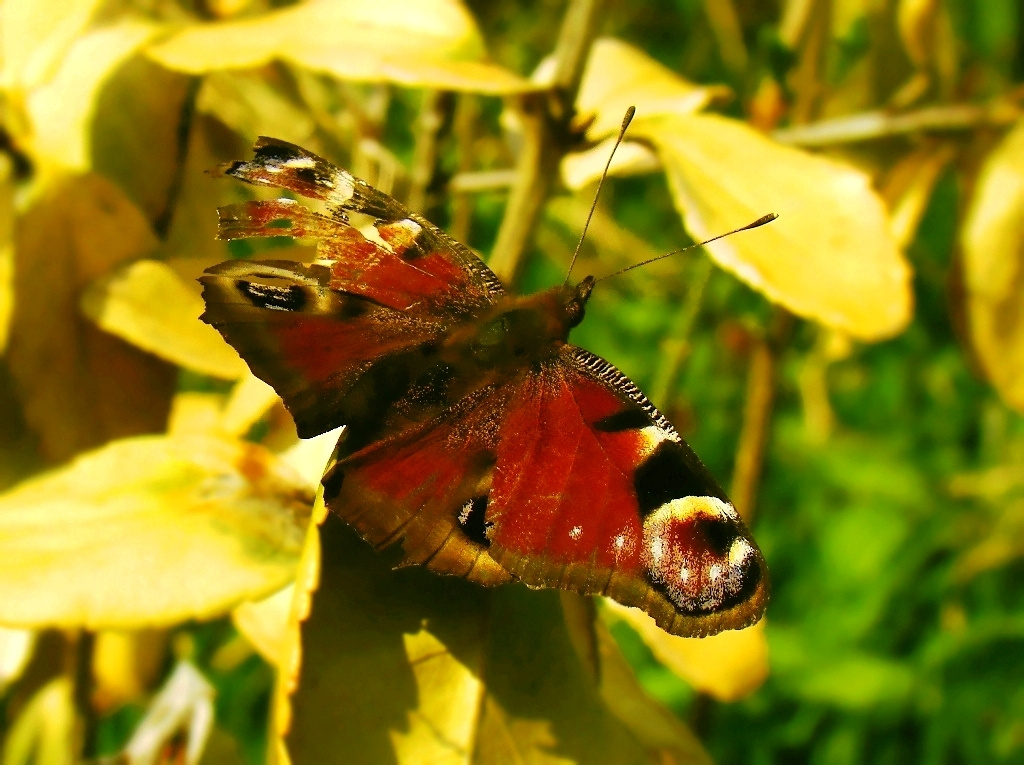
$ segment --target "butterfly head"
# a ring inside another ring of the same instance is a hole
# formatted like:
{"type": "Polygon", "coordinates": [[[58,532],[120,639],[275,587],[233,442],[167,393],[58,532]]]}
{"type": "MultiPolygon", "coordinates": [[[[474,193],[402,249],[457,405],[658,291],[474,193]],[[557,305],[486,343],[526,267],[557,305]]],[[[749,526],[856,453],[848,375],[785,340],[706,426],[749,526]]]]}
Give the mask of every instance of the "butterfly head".
{"type": "Polygon", "coordinates": [[[573,328],[580,324],[584,317],[586,304],[593,290],[596,281],[593,276],[587,276],[573,288],[567,291],[567,298],[565,304],[565,312],[568,322],[568,328],[573,328]]]}

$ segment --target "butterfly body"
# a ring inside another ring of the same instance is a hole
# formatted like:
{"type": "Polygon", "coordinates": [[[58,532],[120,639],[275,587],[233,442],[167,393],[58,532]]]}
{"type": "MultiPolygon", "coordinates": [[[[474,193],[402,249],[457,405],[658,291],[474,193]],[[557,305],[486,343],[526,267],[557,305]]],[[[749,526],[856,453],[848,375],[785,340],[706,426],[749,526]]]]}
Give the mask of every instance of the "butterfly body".
{"type": "Polygon", "coordinates": [[[530,585],[604,594],[649,612],[663,628],[680,635],[702,635],[749,625],[761,617],[768,594],[767,572],[761,554],[715,480],[673,428],[631,381],[607,362],[568,342],[569,333],[582,319],[595,279],[526,296],[512,296],[471,251],[379,191],[297,146],[261,138],[253,161],[228,165],[223,172],[248,182],[288,189],[320,205],[314,210],[288,199],[245,203],[221,209],[221,237],[290,235],[317,239],[316,263],[230,261],[209,269],[202,279],[207,308],[203,316],[235,346],[257,376],[274,386],[292,413],[302,438],[346,425],[324,483],[325,502],[374,546],[402,544],[404,561],[490,585],[518,579],[530,585]],[[374,223],[358,230],[349,218],[350,212],[368,214],[374,223]]]}

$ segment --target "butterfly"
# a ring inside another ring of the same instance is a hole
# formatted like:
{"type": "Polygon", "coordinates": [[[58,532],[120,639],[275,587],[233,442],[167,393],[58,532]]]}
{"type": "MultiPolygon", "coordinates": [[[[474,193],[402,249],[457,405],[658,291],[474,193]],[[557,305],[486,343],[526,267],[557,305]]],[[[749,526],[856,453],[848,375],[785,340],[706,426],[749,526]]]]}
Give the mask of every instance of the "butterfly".
{"type": "Polygon", "coordinates": [[[567,341],[570,331],[582,321],[595,278],[525,296],[510,295],[493,272],[470,249],[384,193],[309,151],[273,138],[259,138],[252,160],[226,164],[217,171],[251,184],[279,188],[299,197],[238,203],[220,208],[219,238],[288,236],[316,240],[315,262],[231,260],[209,268],[201,278],[206,309],[201,318],[224,335],[258,377],[275,388],[293,417],[300,437],[309,438],[344,425],[333,461],[322,479],[325,504],[377,548],[401,543],[405,564],[418,564],[488,586],[511,581],[605,596],[648,612],[666,632],[701,637],[759,621],[768,600],[769,580],[763,556],[722,489],[689,446],[635,384],[609,362],[567,341]],[[352,216],[365,216],[369,224],[358,228],[352,216]]]}

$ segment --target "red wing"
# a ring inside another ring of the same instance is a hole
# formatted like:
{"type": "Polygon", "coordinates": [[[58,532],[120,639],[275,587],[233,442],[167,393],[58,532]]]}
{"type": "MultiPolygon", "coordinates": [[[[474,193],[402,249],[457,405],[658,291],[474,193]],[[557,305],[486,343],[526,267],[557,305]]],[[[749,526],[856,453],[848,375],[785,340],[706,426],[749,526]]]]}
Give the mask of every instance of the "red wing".
{"type": "Polygon", "coordinates": [[[505,293],[495,276],[472,252],[393,199],[323,159],[291,144],[263,137],[256,143],[254,160],[225,165],[220,172],[253,184],[272,186],[299,194],[320,207],[318,212],[292,199],[245,202],[221,208],[219,236],[224,239],[286,235],[317,240],[318,263],[307,265],[278,261],[256,262],[230,261],[211,268],[202,278],[207,309],[201,318],[217,328],[245,359],[254,373],[277,389],[295,419],[300,436],[309,437],[344,424],[349,425],[349,443],[368,443],[385,430],[385,421],[392,404],[408,392],[408,386],[431,368],[434,343],[461,323],[479,314],[505,293]],[[348,210],[374,216],[371,240],[350,224],[348,210]]]}
{"type": "Polygon", "coordinates": [[[365,298],[329,289],[329,270],[321,265],[306,265],[285,261],[229,261],[210,268],[201,278],[206,309],[201,319],[217,328],[242,356],[256,376],[270,384],[280,394],[296,422],[299,435],[305,438],[348,424],[371,421],[406,392],[404,386],[426,362],[423,346],[441,334],[444,325],[377,304],[365,298]]]}
{"type": "Polygon", "coordinates": [[[469,393],[425,422],[351,453],[344,436],[339,446],[340,456],[323,479],[325,501],[331,509],[356,528],[364,539],[380,548],[402,539],[405,564],[422,564],[441,573],[458,575],[489,586],[510,580],[509,574],[488,555],[483,516],[497,442],[497,429],[510,392],[509,388],[490,385],[469,393]]]}
{"type": "Polygon", "coordinates": [[[458,400],[419,425],[351,453],[346,450],[324,479],[326,503],[378,548],[402,540],[406,563],[421,563],[435,570],[493,585],[514,576],[529,585],[605,594],[625,604],[645,609],[669,632],[693,637],[746,626],[761,617],[767,597],[767,574],[761,554],[713,478],[669,424],[631,382],[609,364],[580,349],[568,346],[537,371],[527,370],[505,383],[488,385],[459,398],[448,390],[448,400],[458,400]]]}
{"type": "Polygon", "coordinates": [[[454,321],[477,314],[505,292],[497,278],[471,250],[389,196],[316,155],[290,143],[264,137],[257,140],[254,160],[227,164],[220,171],[252,184],[277,187],[310,199],[318,209],[309,209],[292,200],[256,201],[221,208],[220,238],[287,235],[317,238],[317,259],[330,262],[330,288],[366,297],[382,305],[417,315],[442,315],[454,321]],[[374,220],[369,239],[349,224],[348,211],[370,215],[374,220]]]}
{"type": "Polygon", "coordinates": [[[579,348],[564,346],[557,360],[523,381],[510,402],[501,428],[486,514],[490,555],[508,571],[530,585],[604,594],[650,613],[662,628],[675,634],[695,636],[744,627],[760,619],[768,596],[767,570],[758,548],[715,480],[684,441],[630,380],[608,363],[579,348]]]}

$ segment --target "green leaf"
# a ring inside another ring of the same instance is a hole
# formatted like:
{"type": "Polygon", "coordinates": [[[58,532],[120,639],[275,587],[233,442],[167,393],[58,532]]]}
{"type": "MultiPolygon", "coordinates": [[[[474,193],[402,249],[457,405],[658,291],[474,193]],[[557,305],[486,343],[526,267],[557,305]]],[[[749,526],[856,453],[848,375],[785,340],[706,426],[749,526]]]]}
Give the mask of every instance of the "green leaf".
{"type": "Polygon", "coordinates": [[[36,627],[141,628],[221,615],[242,601],[264,597],[286,585],[294,576],[312,497],[308,485],[269,452],[257,445],[211,438],[154,436],[121,440],[85,455],[61,469],[25,482],[0,497],[0,618],[2,624],[36,627]]]}
{"type": "Polygon", "coordinates": [[[96,281],[87,288],[81,302],[83,311],[104,330],[173,363],[211,376],[229,379],[238,379],[248,374],[248,368],[238,355],[213,328],[199,320],[204,304],[197,290],[186,284],[171,267],[158,261],[141,260],[96,281]]]}
{"type": "Polygon", "coordinates": [[[987,375],[1006,402],[1019,411],[1024,411],[1024,301],[1020,298],[1024,292],[1024,155],[1024,123],[1020,123],[985,160],[971,201],[961,238],[964,251],[964,272],[971,343],[987,375]]]}
{"type": "Polygon", "coordinates": [[[738,120],[704,114],[637,120],[634,133],[648,137],[657,148],[672,187],[675,203],[692,235],[702,241],[744,225],[770,212],[778,213],[779,219],[767,226],[725,238],[706,247],[715,262],[763,294],[797,314],[838,329],[862,340],[879,340],[901,332],[912,317],[911,271],[891,232],[883,201],[872,188],[869,177],[850,166],[776,143],[738,120]]]}
{"type": "Polygon", "coordinates": [[[333,2],[308,2],[277,9],[255,17],[189,27],[150,49],[150,55],[161,64],[174,70],[196,74],[222,69],[258,67],[276,59],[346,79],[398,82],[405,85],[500,94],[535,89],[531,84],[507,70],[484,61],[483,41],[475,22],[462,5],[450,0],[419,0],[413,3],[400,0],[379,0],[370,4],[357,0],[340,0],[333,2]]]}

